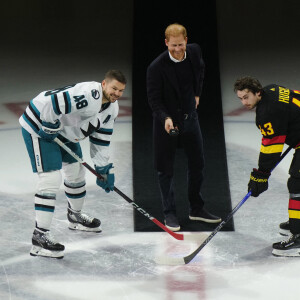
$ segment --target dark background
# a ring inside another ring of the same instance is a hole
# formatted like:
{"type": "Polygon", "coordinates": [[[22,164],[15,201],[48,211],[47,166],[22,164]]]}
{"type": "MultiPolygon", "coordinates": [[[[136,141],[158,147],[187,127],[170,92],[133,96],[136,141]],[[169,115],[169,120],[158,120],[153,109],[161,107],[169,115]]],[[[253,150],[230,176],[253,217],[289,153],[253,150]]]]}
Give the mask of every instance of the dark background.
{"type": "Polygon", "coordinates": [[[258,78],[264,86],[271,83],[275,83],[283,85],[293,89],[299,89],[300,83],[300,78],[299,74],[300,64],[299,53],[300,49],[299,28],[299,21],[300,1],[294,0],[253,0],[249,1],[245,0],[217,0],[217,12],[218,34],[220,66],[222,97],[224,115],[235,107],[236,99],[232,87],[235,80],[239,77],[247,75],[258,78]]]}
{"type": "MultiPolygon", "coordinates": [[[[199,115],[204,138],[206,163],[203,193],[208,209],[224,218],[231,209],[223,128],[219,72],[216,9],[215,1],[208,0],[192,1],[185,3],[178,1],[152,1],[126,0],[104,1],[88,0],[84,1],[74,0],[32,0],[26,1],[17,0],[10,2],[1,2],[0,7],[1,43],[0,56],[0,80],[1,102],[28,101],[39,92],[76,82],[94,80],[101,81],[107,69],[116,68],[123,70],[129,79],[125,97],[132,96],[133,116],[133,166],[134,200],[148,212],[163,222],[156,176],[153,168],[152,145],[152,119],[146,96],[146,69],[151,61],[166,49],[164,42],[164,30],[169,23],[179,22],[187,27],[189,42],[196,42],[201,46],[206,66],[206,72],[203,93],[200,100],[199,115]]],[[[186,185],[186,166],[184,154],[179,149],[176,164],[176,192],[179,214],[184,230],[208,230],[212,227],[191,225],[187,220],[188,212],[186,185]]],[[[135,211],[135,230],[158,230],[155,225],[135,211]]],[[[232,229],[232,224],[227,228],[232,229]]]]}
{"type": "MultiPolygon", "coordinates": [[[[211,212],[224,218],[231,210],[231,205],[228,178],[224,137],[219,69],[217,31],[216,6],[215,1],[192,1],[185,4],[181,1],[134,1],[133,54],[133,162],[134,196],[136,202],[158,219],[163,222],[163,218],[161,210],[161,202],[158,188],[156,173],[153,168],[152,133],[152,121],[151,112],[147,102],[146,89],[146,70],[151,61],[166,49],[164,41],[164,30],[169,24],[177,22],[183,24],[187,29],[189,43],[197,43],[201,46],[206,67],[206,71],[203,92],[200,98],[199,112],[200,122],[204,139],[204,146],[206,163],[205,172],[205,180],[203,188],[203,195],[206,202],[206,206],[211,212]]],[[[182,229],[190,231],[197,230],[211,230],[214,226],[188,221],[188,206],[186,182],[186,158],[181,148],[177,154],[175,168],[175,196],[177,200],[177,212],[182,229]]],[[[135,212],[135,231],[146,231],[159,230],[155,225],[145,219],[139,212],[135,212]]],[[[224,229],[230,230],[234,229],[232,220],[224,229]]]]}
{"type": "Polygon", "coordinates": [[[8,102],[21,100],[25,101],[36,95],[41,91],[77,82],[93,80],[100,81],[107,70],[115,68],[123,70],[128,79],[128,88],[125,92],[125,96],[131,95],[131,73],[133,5],[133,1],[108,1],[88,0],[84,1],[74,0],[30,0],[26,1],[15,0],[0,2],[0,23],[1,27],[0,38],[0,70],[1,74],[0,88],[2,101],[8,102]]]}

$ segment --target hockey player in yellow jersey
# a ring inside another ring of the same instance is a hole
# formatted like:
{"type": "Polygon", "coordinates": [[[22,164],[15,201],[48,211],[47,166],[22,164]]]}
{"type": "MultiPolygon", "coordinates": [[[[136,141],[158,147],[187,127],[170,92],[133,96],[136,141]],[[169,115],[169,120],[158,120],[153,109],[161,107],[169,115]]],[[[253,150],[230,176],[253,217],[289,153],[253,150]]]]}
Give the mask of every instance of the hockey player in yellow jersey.
{"type": "Polygon", "coordinates": [[[19,120],[22,127],[22,133],[31,163],[33,172],[38,174],[37,190],[34,198],[35,208],[35,228],[33,233],[31,255],[60,258],[64,256],[64,245],[58,243],[50,233],[50,229],[55,208],[56,194],[60,186],[62,178],[60,170],[64,170],[64,189],[68,204],[67,216],[70,229],[97,232],[101,232],[100,225],[100,220],[85,213],[82,210],[86,193],[85,184],[85,168],[61,148],[53,140],[57,137],[67,144],[69,148],[79,156],[83,157],[79,141],[89,137],[90,145],[90,154],[96,170],[105,180],[97,179],[96,183],[108,193],[114,189],[114,180],[113,165],[109,160],[109,147],[115,121],[119,109],[117,99],[121,97],[125,89],[126,79],[122,72],[115,70],[109,70],[102,82],[83,82],[66,86],[52,90],[42,92],[32,100],[19,120]]]}
{"type": "Polygon", "coordinates": [[[276,166],[282,151],[285,144],[292,146],[295,150],[294,156],[289,169],[289,178],[287,184],[289,192],[289,204],[288,208],[289,216],[289,221],[280,224],[280,233],[284,235],[288,235],[288,239],[278,243],[274,243],[272,253],[276,256],[300,256],[300,91],[290,89],[280,85],[272,84],[262,87],[261,83],[255,78],[249,77],[243,77],[235,81],[234,90],[243,105],[249,109],[256,109],[256,125],[261,132],[262,138],[260,153],[258,163],[258,169],[254,168],[250,176],[250,180],[248,186],[248,191],[252,190],[250,195],[256,197],[268,189],[268,180],[271,170],[276,166]]]}

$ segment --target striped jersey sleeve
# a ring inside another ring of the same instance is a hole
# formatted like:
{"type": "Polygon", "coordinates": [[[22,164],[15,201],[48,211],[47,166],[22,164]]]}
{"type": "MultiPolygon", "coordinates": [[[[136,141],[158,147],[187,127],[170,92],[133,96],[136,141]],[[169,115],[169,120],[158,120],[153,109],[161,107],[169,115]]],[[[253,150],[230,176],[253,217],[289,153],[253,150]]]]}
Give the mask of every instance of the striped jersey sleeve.
{"type": "Polygon", "coordinates": [[[117,101],[113,103],[110,103],[108,107],[105,107],[107,105],[102,105],[103,108],[99,114],[98,112],[98,117],[100,120],[100,127],[94,133],[89,136],[90,146],[90,154],[94,164],[97,166],[104,166],[108,164],[110,156],[109,153],[109,148],[111,141],[112,135],[113,133],[115,120],[118,114],[119,108],[117,101]]]}
{"type": "Polygon", "coordinates": [[[20,118],[19,121],[22,127],[32,134],[38,135],[41,125],[43,121],[51,123],[55,123],[59,119],[63,126],[77,125],[81,125],[85,119],[92,118],[95,116],[100,109],[102,100],[102,92],[100,83],[94,82],[84,82],[70,85],[56,89],[42,92],[31,101],[23,114],[20,118]]]}

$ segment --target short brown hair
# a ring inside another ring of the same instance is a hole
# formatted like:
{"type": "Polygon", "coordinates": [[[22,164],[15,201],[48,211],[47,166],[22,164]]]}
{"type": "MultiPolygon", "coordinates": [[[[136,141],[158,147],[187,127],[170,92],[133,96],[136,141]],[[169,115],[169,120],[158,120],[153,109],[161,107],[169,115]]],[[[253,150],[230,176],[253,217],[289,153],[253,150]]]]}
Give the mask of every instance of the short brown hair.
{"type": "Polygon", "coordinates": [[[187,36],[187,32],[186,28],[183,25],[176,23],[172,24],[171,24],[166,28],[165,33],[165,37],[168,42],[171,35],[172,36],[178,36],[182,34],[184,37],[185,39],[187,36]]]}
{"type": "Polygon", "coordinates": [[[260,82],[255,78],[248,76],[244,77],[242,77],[236,80],[235,84],[234,85],[234,92],[241,91],[246,89],[253,93],[254,94],[259,92],[262,90],[262,86],[260,82]]]}
{"type": "Polygon", "coordinates": [[[105,74],[105,78],[103,78],[107,81],[113,80],[114,79],[124,84],[128,83],[127,82],[127,80],[125,76],[121,71],[117,70],[110,70],[105,74]]]}

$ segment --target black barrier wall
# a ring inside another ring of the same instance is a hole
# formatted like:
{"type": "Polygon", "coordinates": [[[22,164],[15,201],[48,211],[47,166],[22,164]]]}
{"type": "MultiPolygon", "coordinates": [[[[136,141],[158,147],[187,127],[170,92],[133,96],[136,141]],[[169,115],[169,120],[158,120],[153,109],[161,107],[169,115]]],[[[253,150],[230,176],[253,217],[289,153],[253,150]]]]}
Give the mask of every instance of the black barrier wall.
{"type": "MultiPolygon", "coordinates": [[[[203,195],[206,202],[206,206],[211,212],[224,218],[231,210],[231,203],[228,178],[223,124],[218,55],[216,10],[215,1],[192,1],[186,4],[181,1],[141,1],[135,0],[134,6],[133,53],[133,160],[134,194],[135,202],[161,221],[163,220],[156,174],[153,168],[152,133],[152,120],[151,111],[147,103],[146,86],[146,71],[148,66],[166,47],[164,43],[164,30],[169,24],[177,22],[183,24],[188,30],[188,42],[198,43],[202,49],[206,67],[206,72],[203,90],[198,111],[204,142],[206,164],[205,171],[205,180],[203,188],[203,195]]],[[[175,174],[175,181],[178,216],[183,230],[209,230],[215,227],[199,223],[191,223],[188,219],[188,206],[186,180],[186,160],[182,150],[179,150],[176,157],[175,174]]],[[[135,211],[135,231],[155,231],[160,229],[143,217],[135,211]]],[[[226,225],[223,230],[233,230],[233,220],[226,225]]]]}

